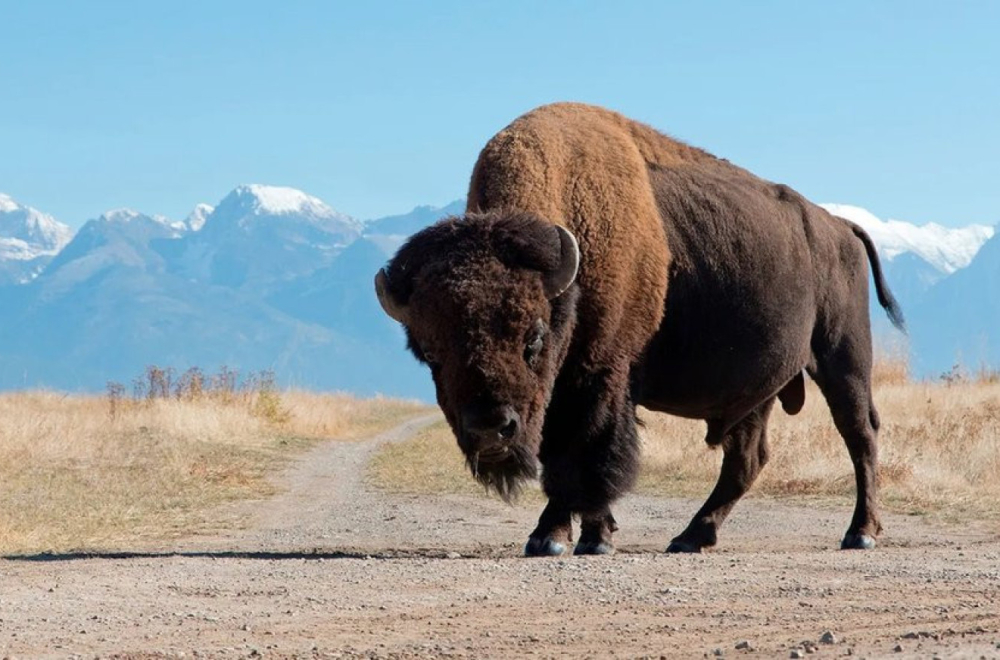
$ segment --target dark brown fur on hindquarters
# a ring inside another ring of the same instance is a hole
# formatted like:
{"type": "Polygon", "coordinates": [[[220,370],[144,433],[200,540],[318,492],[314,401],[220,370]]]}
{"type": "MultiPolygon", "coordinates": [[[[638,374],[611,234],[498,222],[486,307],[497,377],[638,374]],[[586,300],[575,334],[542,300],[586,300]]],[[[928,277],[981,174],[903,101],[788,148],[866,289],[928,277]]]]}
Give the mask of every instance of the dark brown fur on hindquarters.
{"type": "Polygon", "coordinates": [[[411,351],[431,366],[439,402],[477,479],[507,498],[542,464],[542,485],[550,501],[526,547],[527,554],[553,554],[570,544],[572,515],[582,517],[580,552],[610,550],[615,523],[609,505],[634,484],[638,463],[635,406],[708,421],[707,443],[723,445],[726,455],[717,488],[672,549],[697,551],[715,542],[717,528],[766,462],[766,422],[775,398],[793,415],[804,403],[803,370],[818,383],[855,463],[859,499],[843,546],[869,547],[878,531],[875,440],[878,425],[870,390],[871,350],[867,303],[870,262],[880,303],[899,327],[903,319],[885,284],[872,242],[860,228],[825,212],[795,192],[607,110],[578,104],[558,104],[537,109],[518,119],[488,142],[474,167],[465,216],[442,221],[410,238],[375,280],[384,309],[406,326],[411,351]]]}

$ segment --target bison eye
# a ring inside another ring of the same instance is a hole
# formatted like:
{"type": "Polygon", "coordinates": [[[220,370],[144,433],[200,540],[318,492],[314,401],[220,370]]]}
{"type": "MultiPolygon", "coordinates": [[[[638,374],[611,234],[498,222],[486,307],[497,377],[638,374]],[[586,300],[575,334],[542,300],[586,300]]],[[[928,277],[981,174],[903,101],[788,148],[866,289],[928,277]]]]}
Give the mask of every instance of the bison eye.
{"type": "Polygon", "coordinates": [[[439,363],[437,357],[433,352],[421,350],[421,355],[423,359],[429,366],[435,366],[439,363]]]}
{"type": "Polygon", "coordinates": [[[544,335],[545,329],[543,324],[539,320],[528,336],[525,347],[524,354],[524,358],[529,365],[533,366],[544,345],[544,335]]]}

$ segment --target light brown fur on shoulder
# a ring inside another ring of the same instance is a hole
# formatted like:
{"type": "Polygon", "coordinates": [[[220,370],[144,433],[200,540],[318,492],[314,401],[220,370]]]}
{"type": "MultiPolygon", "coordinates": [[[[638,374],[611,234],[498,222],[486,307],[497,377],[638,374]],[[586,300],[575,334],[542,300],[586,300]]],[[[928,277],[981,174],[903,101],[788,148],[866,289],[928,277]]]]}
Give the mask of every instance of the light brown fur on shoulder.
{"type": "Polygon", "coordinates": [[[504,209],[530,211],[573,232],[580,244],[581,262],[578,279],[581,293],[577,341],[587,352],[580,356],[586,368],[629,369],[661,323],[671,255],[648,175],[649,166],[683,167],[685,163],[715,158],[706,153],[671,139],[649,127],[603,108],[573,103],[559,103],[538,108],[517,119],[490,140],[481,153],[473,171],[468,198],[468,212],[504,209]],[[627,356],[631,363],[620,363],[627,356]]]}

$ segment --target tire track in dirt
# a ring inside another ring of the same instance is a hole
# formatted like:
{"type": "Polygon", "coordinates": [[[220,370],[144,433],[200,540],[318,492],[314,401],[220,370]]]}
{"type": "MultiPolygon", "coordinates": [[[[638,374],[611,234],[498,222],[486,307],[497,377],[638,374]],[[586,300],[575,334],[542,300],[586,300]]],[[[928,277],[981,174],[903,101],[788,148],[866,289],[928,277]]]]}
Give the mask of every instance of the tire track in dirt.
{"type": "Polygon", "coordinates": [[[305,549],[357,529],[365,529],[382,512],[364,483],[366,469],[371,457],[382,447],[388,444],[406,441],[442,418],[438,412],[412,418],[371,438],[352,441],[331,441],[323,443],[298,458],[277,480],[278,494],[267,499],[234,504],[222,517],[246,520],[245,528],[237,532],[195,541],[195,545],[203,548],[260,551],[296,548],[305,549]]]}

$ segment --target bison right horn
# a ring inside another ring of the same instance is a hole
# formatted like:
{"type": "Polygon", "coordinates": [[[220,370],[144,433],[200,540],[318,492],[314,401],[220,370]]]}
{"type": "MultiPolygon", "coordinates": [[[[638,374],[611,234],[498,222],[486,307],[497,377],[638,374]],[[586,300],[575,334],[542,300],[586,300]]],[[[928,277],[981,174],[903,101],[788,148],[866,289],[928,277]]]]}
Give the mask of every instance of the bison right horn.
{"type": "Polygon", "coordinates": [[[397,303],[387,286],[388,282],[388,278],[384,268],[379,270],[375,278],[375,287],[379,302],[387,315],[399,322],[405,324],[406,322],[406,307],[397,303]]]}
{"type": "Polygon", "coordinates": [[[573,234],[559,225],[555,225],[560,241],[561,255],[561,263],[555,270],[545,275],[543,282],[546,295],[549,299],[554,299],[566,291],[576,278],[578,270],[580,258],[579,246],[573,234]]]}

